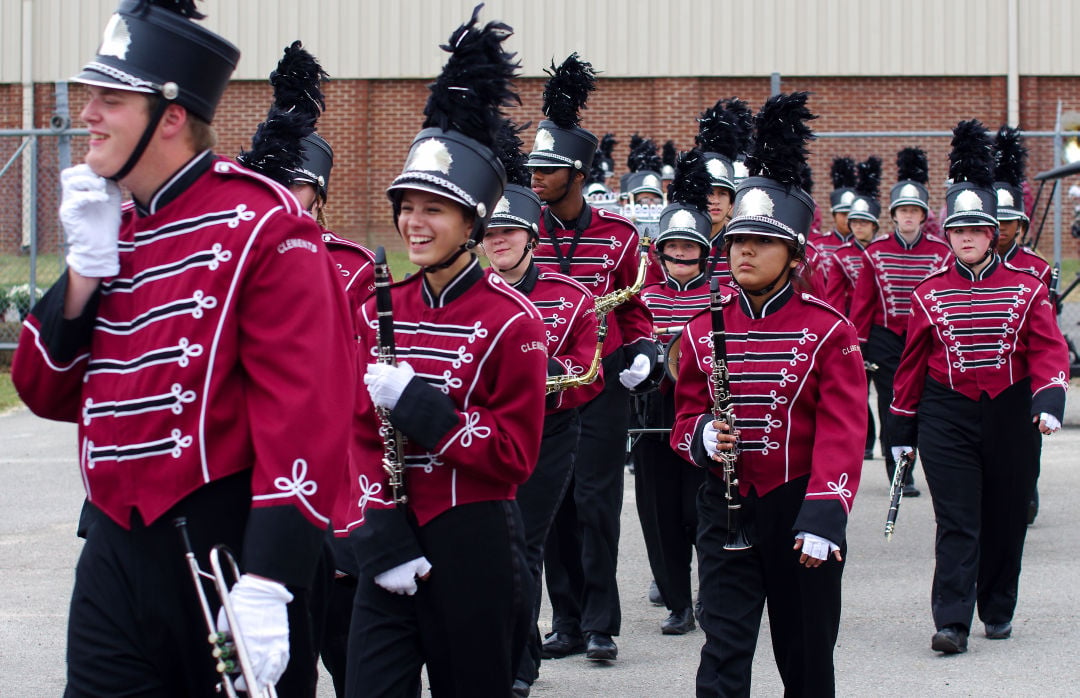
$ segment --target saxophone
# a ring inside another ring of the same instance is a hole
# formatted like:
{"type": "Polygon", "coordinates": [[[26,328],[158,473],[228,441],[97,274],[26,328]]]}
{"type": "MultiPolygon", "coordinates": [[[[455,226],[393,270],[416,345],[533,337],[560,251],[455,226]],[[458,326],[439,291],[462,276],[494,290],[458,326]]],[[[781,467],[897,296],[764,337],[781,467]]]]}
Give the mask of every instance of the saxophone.
{"type": "Polygon", "coordinates": [[[598,317],[602,317],[637,294],[643,287],[649,262],[649,256],[651,240],[647,235],[641,235],[639,241],[640,256],[636,279],[632,285],[626,288],[617,290],[605,295],[597,297],[595,301],[596,312],[598,317]]]}
{"type": "MultiPolygon", "coordinates": [[[[374,266],[376,306],[378,323],[377,339],[378,343],[378,363],[392,365],[396,363],[389,265],[386,259],[385,249],[381,246],[376,249],[374,266]]],[[[388,483],[391,490],[394,502],[400,506],[405,504],[409,498],[405,492],[404,437],[391,423],[388,408],[375,407],[379,420],[379,434],[384,444],[383,467],[388,475],[388,483]]]]}
{"type": "Polygon", "coordinates": [[[580,375],[563,375],[551,376],[546,379],[546,394],[548,395],[568,389],[590,384],[596,380],[602,360],[602,352],[607,330],[606,319],[602,319],[598,328],[596,348],[588,370],[580,375]]]}

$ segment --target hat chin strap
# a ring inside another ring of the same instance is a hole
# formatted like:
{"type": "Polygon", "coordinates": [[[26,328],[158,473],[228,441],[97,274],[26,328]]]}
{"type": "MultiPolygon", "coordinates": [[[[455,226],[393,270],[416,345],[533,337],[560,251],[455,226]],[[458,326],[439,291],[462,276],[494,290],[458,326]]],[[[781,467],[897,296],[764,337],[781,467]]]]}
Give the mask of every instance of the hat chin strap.
{"type": "Polygon", "coordinates": [[[502,268],[496,267],[500,273],[506,273],[517,269],[525,260],[529,255],[531,251],[534,247],[534,243],[531,239],[526,245],[524,251],[515,264],[507,268],[502,268]]]}
{"type": "Polygon", "coordinates": [[[774,280],[761,289],[755,291],[747,289],[740,285],[743,291],[752,296],[758,297],[766,295],[772,292],[780,281],[784,278],[785,274],[791,272],[786,267],[774,280]]]}
{"type": "Polygon", "coordinates": [[[689,266],[696,265],[701,266],[707,262],[707,256],[690,259],[681,259],[675,258],[663,253],[658,255],[661,261],[663,261],[685,266],[689,266]]]}
{"type": "Polygon", "coordinates": [[[471,240],[463,244],[456,250],[450,254],[448,258],[438,264],[422,267],[423,273],[432,273],[446,269],[453,265],[461,255],[468,251],[471,251],[476,244],[471,240]]]}
{"type": "Polygon", "coordinates": [[[165,111],[170,103],[167,99],[161,98],[151,115],[146,128],[125,164],[114,174],[106,179],[118,182],[127,176],[138,163],[149,143],[165,111]]]}

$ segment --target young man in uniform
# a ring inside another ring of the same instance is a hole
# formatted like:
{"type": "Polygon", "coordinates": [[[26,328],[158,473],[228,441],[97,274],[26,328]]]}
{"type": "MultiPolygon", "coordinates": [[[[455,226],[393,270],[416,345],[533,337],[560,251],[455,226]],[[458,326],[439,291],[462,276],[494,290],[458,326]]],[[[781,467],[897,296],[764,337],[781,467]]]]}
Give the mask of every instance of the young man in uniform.
{"type": "MultiPolygon", "coordinates": [[[[552,632],[544,642],[543,657],[554,658],[585,652],[589,659],[611,661],[618,656],[613,636],[619,634],[621,618],[616,572],[623,485],[625,444],[629,415],[629,389],[647,378],[656,360],[650,313],[635,294],[614,308],[608,319],[608,329],[603,352],[604,390],[581,409],[581,432],[573,482],[554,523],[545,553],[546,580],[553,609],[552,632]]],[[[533,172],[532,189],[545,204],[540,241],[533,260],[542,270],[551,269],[575,279],[598,297],[633,286],[639,274],[639,237],[632,223],[619,215],[589,206],[582,195],[582,186],[598,144],[595,136],[578,125],[578,110],[583,107],[595,80],[590,66],[573,54],[554,71],[545,90],[546,120],[540,122],[528,165],[533,172]]]]}
{"type": "Polygon", "coordinates": [[[237,553],[243,574],[229,594],[259,690],[277,683],[280,695],[311,695],[317,675],[306,600],[337,491],[345,484],[341,459],[347,448],[354,373],[347,305],[316,227],[287,189],[209,152],[215,138],[209,123],[240,53],[233,45],[199,26],[193,4],[123,2],[108,24],[97,56],[73,79],[88,86],[89,100],[81,115],[91,131],[86,162],[62,172],[61,219],[69,247],[68,270],[37,306],[25,327],[13,364],[13,379],[27,405],[42,417],[79,422],[79,460],[87,495],[86,543],[79,560],[69,619],[67,695],[210,695],[216,682],[205,623],[173,520],[184,517],[197,560],[204,563],[211,545],[224,543],[237,553]],[[121,206],[120,184],[134,200],[121,206]]]}
{"type": "MultiPolygon", "coordinates": [[[[888,448],[889,442],[887,416],[893,390],[893,378],[903,349],[908,319],[911,313],[911,293],[915,286],[931,272],[943,266],[952,257],[948,245],[923,233],[921,229],[929,210],[927,186],[909,175],[898,182],[891,190],[890,213],[896,224],[893,234],[872,241],[863,252],[863,269],[858,278],[851,304],[850,319],[855,326],[867,361],[878,366],[871,375],[877,395],[879,438],[886,463],[887,476],[891,482],[896,461],[888,448]]],[[[906,496],[916,496],[917,491],[912,478],[904,483],[906,496]]]]}

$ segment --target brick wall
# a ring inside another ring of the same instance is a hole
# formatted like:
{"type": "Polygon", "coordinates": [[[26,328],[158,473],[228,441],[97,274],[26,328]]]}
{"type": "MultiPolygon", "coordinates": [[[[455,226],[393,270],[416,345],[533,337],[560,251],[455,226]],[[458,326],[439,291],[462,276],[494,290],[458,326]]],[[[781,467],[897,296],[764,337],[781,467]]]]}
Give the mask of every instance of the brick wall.
{"type": "MultiPolygon", "coordinates": [[[[428,80],[341,80],[326,84],[328,109],[318,130],[335,148],[335,166],[330,185],[329,224],[337,232],[367,244],[386,244],[394,241],[390,207],[383,192],[399,171],[410,143],[421,124],[428,80]]],[[[1006,89],[1004,77],[860,78],[802,78],[783,79],[782,89],[811,91],[810,109],[820,117],[811,126],[819,132],[949,130],[961,119],[978,118],[995,130],[1006,118],[1006,89]]],[[[719,98],[738,95],[756,108],[769,96],[769,78],[601,79],[581,124],[596,133],[614,132],[619,142],[614,154],[618,173],[624,168],[630,134],[637,132],[661,142],[672,138],[681,150],[693,145],[697,115],[719,98]]],[[[811,166],[817,183],[813,193],[827,213],[830,161],[843,154],[860,160],[873,153],[884,159],[883,203],[895,178],[895,153],[909,144],[925,148],[931,161],[931,205],[936,209],[943,205],[949,138],[820,139],[812,144],[811,166]]],[[[231,156],[249,145],[249,138],[265,114],[271,95],[268,83],[238,81],[230,85],[214,120],[220,139],[217,152],[231,156]]],[[[1021,126],[1030,130],[1052,130],[1059,98],[1065,110],[1080,110],[1080,78],[1026,77],[1021,80],[1021,126]]],[[[44,249],[54,248],[60,235],[56,224],[57,188],[55,143],[47,138],[40,149],[39,228],[44,249]]],[[[17,162],[0,180],[0,253],[10,253],[19,247],[21,166],[17,162]]],[[[540,121],[543,79],[527,79],[517,84],[524,104],[512,115],[519,123],[540,121]]],[[[21,127],[20,85],[0,85],[0,129],[21,127]]],[[[1051,139],[1029,139],[1029,175],[1050,168],[1052,157],[1051,139]]],[[[36,123],[46,124],[53,111],[53,85],[36,86],[36,123]]],[[[74,123],[84,100],[80,87],[72,85],[70,100],[74,123]]],[[[0,158],[4,163],[17,146],[15,139],[0,139],[0,158]]],[[[1066,238],[1065,253],[1075,257],[1080,251],[1076,241],[1066,238]]],[[[76,163],[86,148],[78,137],[71,148],[76,163]]],[[[1040,249],[1048,255],[1051,242],[1048,230],[1040,249]]],[[[1066,198],[1065,225],[1071,223],[1071,209],[1066,198]]],[[[532,127],[522,137],[531,146],[532,127]]]]}

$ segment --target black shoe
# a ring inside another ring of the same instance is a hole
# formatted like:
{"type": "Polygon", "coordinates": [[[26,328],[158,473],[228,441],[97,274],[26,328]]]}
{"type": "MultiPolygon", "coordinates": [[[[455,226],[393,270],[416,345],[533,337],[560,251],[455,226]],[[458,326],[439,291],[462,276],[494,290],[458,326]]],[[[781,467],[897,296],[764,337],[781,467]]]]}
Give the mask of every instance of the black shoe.
{"type": "Polygon", "coordinates": [[[913,483],[908,483],[903,486],[903,496],[906,498],[910,498],[919,497],[921,493],[919,489],[917,489],[913,483]]]}
{"type": "Polygon", "coordinates": [[[696,627],[692,608],[686,608],[678,611],[672,611],[668,618],[661,623],[661,630],[663,635],[684,635],[696,627]]]}
{"type": "Polygon", "coordinates": [[[864,450],[864,460],[873,460],[875,454],[873,448],[868,448],[864,450]]]}
{"type": "Polygon", "coordinates": [[[611,636],[605,633],[595,632],[586,633],[587,639],[586,658],[590,660],[599,661],[614,661],[617,657],[617,647],[611,636]]]}
{"type": "Polygon", "coordinates": [[[519,698],[528,698],[531,690],[531,685],[522,679],[515,679],[512,686],[512,696],[519,698]]]}
{"type": "Polygon", "coordinates": [[[655,580],[650,583],[648,594],[648,599],[651,604],[655,606],[661,606],[665,605],[662,595],[655,580]]]}
{"type": "Polygon", "coordinates": [[[985,634],[986,638],[995,640],[1011,638],[1012,628],[1011,622],[1007,621],[1002,623],[985,623],[985,634]]]}
{"type": "Polygon", "coordinates": [[[933,650],[947,654],[955,654],[967,652],[967,647],[968,631],[963,626],[957,625],[949,625],[936,632],[932,638],[931,646],[933,650]]]}
{"type": "Polygon", "coordinates": [[[579,636],[561,632],[554,632],[545,636],[541,649],[541,657],[544,659],[560,658],[575,654],[579,654],[585,651],[586,645],[583,639],[579,636]]]}

